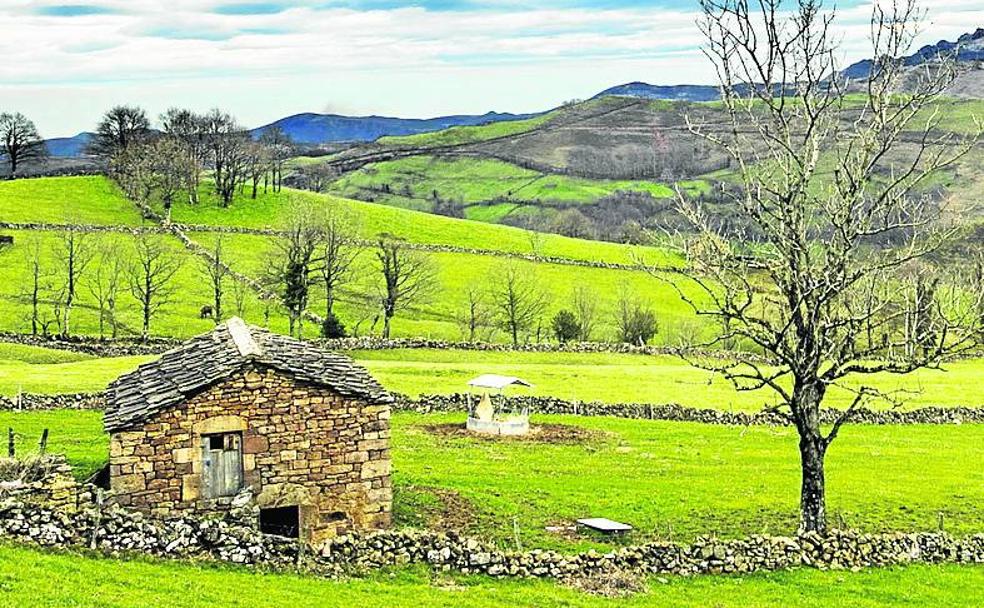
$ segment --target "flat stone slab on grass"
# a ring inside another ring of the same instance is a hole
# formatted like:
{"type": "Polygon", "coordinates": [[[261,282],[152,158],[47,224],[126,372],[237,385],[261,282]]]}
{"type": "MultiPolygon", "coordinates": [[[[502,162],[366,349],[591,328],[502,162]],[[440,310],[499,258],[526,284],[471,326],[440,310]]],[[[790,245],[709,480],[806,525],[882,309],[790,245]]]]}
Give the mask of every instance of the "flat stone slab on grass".
{"type": "Polygon", "coordinates": [[[627,532],[633,529],[631,525],[618,522],[605,518],[586,518],[584,519],[578,519],[577,523],[582,526],[608,534],[621,533],[627,532]]]}

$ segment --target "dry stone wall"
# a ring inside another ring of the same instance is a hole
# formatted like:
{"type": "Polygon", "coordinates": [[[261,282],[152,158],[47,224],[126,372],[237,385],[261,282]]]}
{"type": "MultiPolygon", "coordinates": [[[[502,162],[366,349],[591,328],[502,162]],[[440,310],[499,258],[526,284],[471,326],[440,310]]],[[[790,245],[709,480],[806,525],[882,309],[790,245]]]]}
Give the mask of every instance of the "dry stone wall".
{"type": "Polygon", "coordinates": [[[752,536],[734,541],[700,537],[690,544],[656,542],[618,548],[607,552],[590,551],[573,554],[540,550],[512,552],[457,534],[401,530],[335,538],[312,551],[302,551],[298,542],[260,533],[254,528],[232,520],[188,516],[159,519],[115,506],[105,509],[83,503],[78,509],[64,510],[30,504],[15,497],[0,498],[0,536],[42,546],[94,548],[111,555],[138,553],[166,557],[210,559],[269,567],[301,567],[310,572],[330,576],[357,574],[381,567],[423,563],[437,569],[498,577],[564,578],[597,575],[615,571],[654,575],[682,575],[762,572],[803,566],[824,569],[847,569],[919,563],[984,564],[984,534],[958,538],[942,533],[899,533],[867,534],[845,531],[790,537],[752,536]]]}
{"type": "MultiPolygon", "coordinates": [[[[769,412],[735,412],[670,404],[579,402],[551,397],[506,397],[507,407],[514,410],[528,407],[533,414],[593,416],[688,422],[734,426],[787,426],[790,422],[780,415],[769,412]]],[[[984,424],[984,407],[924,407],[907,410],[875,410],[860,408],[853,412],[848,421],[857,424],[892,425],[917,424],[984,424]]],[[[101,410],[105,405],[104,395],[97,393],[79,393],[56,395],[24,394],[18,397],[0,396],[0,410],[34,410],[67,409],[101,410]]],[[[425,395],[415,398],[398,395],[392,410],[420,413],[461,413],[467,411],[467,394],[456,393],[445,395],[425,395]]],[[[822,410],[821,419],[824,424],[832,424],[840,412],[836,410],[822,410]]]]}

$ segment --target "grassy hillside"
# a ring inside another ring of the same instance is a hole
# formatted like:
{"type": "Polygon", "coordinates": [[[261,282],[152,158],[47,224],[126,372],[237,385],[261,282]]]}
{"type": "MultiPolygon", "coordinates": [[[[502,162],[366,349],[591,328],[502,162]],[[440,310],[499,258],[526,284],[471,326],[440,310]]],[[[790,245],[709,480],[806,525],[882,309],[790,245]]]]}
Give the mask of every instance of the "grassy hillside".
{"type": "Polygon", "coordinates": [[[153,357],[98,358],[66,351],[0,343],[0,395],[11,396],[21,392],[54,394],[101,391],[118,376],[131,370],[153,357]]]}
{"type": "Polygon", "coordinates": [[[655,198],[671,198],[674,194],[673,189],[663,184],[643,181],[594,180],[541,173],[498,160],[472,158],[444,159],[427,156],[418,156],[406,159],[374,164],[344,176],[332,186],[332,192],[344,197],[377,202],[424,211],[434,211],[435,197],[461,204],[466,218],[489,222],[501,222],[506,216],[527,213],[536,213],[595,203],[600,199],[620,191],[649,193],[655,198]]]}
{"type": "Polygon", "coordinates": [[[110,180],[99,177],[57,177],[0,181],[0,222],[23,222],[72,223],[133,226],[141,224],[142,220],[136,208],[120,194],[117,188],[110,180]]]}
{"type": "Polygon", "coordinates": [[[593,597],[551,582],[506,580],[434,574],[424,568],[408,568],[383,572],[355,580],[330,581],[308,576],[263,573],[242,568],[184,562],[108,559],[73,553],[52,553],[24,547],[0,544],[0,601],[8,605],[47,608],[84,605],[105,608],[130,608],[136,605],[152,605],[158,608],[252,607],[260,603],[271,608],[318,608],[340,606],[358,606],[366,608],[435,608],[453,605],[462,608],[487,608],[495,606],[550,608],[642,607],[685,608],[768,608],[779,605],[791,608],[821,608],[850,605],[855,608],[974,606],[984,602],[984,568],[977,566],[917,566],[848,572],[822,572],[810,569],[750,576],[653,579],[646,594],[614,600],[593,597]]]}
{"type": "Polygon", "coordinates": [[[376,143],[382,145],[394,147],[431,147],[472,143],[528,132],[547,123],[558,116],[559,112],[555,111],[524,120],[512,121],[501,121],[485,125],[453,127],[442,131],[405,136],[389,136],[380,138],[376,143]]]}
{"type": "MultiPolygon", "coordinates": [[[[15,237],[15,245],[0,251],[0,331],[29,332],[31,310],[29,292],[32,284],[28,257],[34,242],[38,243],[42,256],[43,280],[42,317],[50,322],[50,332],[57,332],[53,303],[59,299],[65,280],[58,256],[59,232],[6,231],[15,237]]],[[[181,265],[173,281],[173,294],[152,321],[151,330],[153,335],[174,336],[191,336],[208,330],[215,325],[211,320],[198,318],[201,307],[211,302],[211,293],[203,274],[201,260],[184,249],[175,237],[160,235],[149,237],[164,242],[181,265]]],[[[71,325],[73,333],[98,336],[99,313],[97,304],[86,283],[103,259],[97,256],[90,262],[79,289],[76,305],[72,313],[71,325]]],[[[125,276],[118,297],[117,316],[121,325],[121,336],[139,334],[142,320],[138,301],[131,295],[125,276]]],[[[95,233],[85,237],[86,248],[93,252],[103,251],[133,259],[133,238],[128,235],[112,233],[95,233]]],[[[248,293],[245,299],[247,318],[258,323],[263,322],[265,307],[254,294],[248,293]]],[[[270,318],[271,328],[284,331],[286,321],[282,313],[273,308],[270,318]]],[[[227,293],[228,301],[232,307],[232,293],[227,293]]]]}
{"type": "MultiPolygon", "coordinates": [[[[552,441],[499,441],[445,433],[448,425],[464,425],[464,415],[423,415],[400,413],[393,416],[392,450],[396,524],[443,528],[446,524],[513,547],[516,522],[524,546],[576,550],[598,545],[601,541],[585,536],[557,536],[543,527],[589,516],[608,517],[635,525],[632,541],[666,537],[686,541],[704,533],[736,538],[752,533],[790,534],[797,526],[799,475],[796,431],[789,428],[707,426],[702,424],[560,416],[536,416],[535,424],[558,424],[582,430],[576,439],[552,441]],[[448,506],[432,489],[451,492],[462,500],[448,506]]],[[[935,530],[942,512],[948,531],[971,534],[984,527],[984,513],[978,506],[984,498],[984,472],[979,465],[984,425],[944,426],[854,426],[847,428],[827,456],[828,509],[834,523],[864,530],[935,530]],[[932,471],[932,483],[926,484],[925,471],[932,471]]],[[[66,453],[83,476],[107,459],[108,445],[99,412],[47,411],[26,413],[0,412],[0,428],[14,428],[22,451],[32,450],[45,427],[50,429],[49,449],[66,453]]]]}

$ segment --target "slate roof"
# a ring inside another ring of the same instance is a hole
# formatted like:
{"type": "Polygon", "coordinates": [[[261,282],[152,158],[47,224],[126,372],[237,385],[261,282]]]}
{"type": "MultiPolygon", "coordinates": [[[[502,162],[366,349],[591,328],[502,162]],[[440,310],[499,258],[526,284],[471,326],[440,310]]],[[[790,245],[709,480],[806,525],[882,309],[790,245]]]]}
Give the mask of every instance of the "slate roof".
{"type": "Polygon", "coordinates": [[[107,408],[104,418],[105,430],[112,432],[134,428],[152,416],[187,399],[249,365],[256,364],[274,369],[302,381],[329,388],[346,397],[361,399],[371,404],[390,403],[393,398],[366,371],[346,356],[324,350],[312,344],[247,325],[239,318],[232,318],[209,333],[198,336],[178,347],[165,353],[156,361],[142,365],[134,371],[119,378],[107,388],[107,408]]]}

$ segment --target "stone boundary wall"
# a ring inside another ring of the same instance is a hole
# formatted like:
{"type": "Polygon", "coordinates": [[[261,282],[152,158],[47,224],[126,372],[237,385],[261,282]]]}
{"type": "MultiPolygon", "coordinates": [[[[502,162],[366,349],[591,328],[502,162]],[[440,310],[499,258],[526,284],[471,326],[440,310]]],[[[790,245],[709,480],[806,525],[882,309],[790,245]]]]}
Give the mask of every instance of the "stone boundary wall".
{"type": "Polygon", "coordinates": [[[27,393],[12,397],[0,395],[0,411],[8,410],[19,411],[36,411],[61,409],[78,410],[91,410],[100,411],[105,408],[105,396],[101,393],[83,393],[50,395],[27,393]]]}
{"type": "MultiPolygon", "coordinates": [[[[672,266],[651,266],[643,264],[633,264],[540,255],[440,244],[405,243],[406,249],[435,253],[453,253],[488,256],[540,263],[588,268],[634,271],[680,272],[680,268],[672,266]]],[[[194,225],[171,223],[168,227],[158,226],[76,225],[53,223],[32,223],[0,222],[0,229],[16,230],[65,231],[72,227],[83,232],[105,232],[122,233],[145,232],[161,234],[173,233],[176,229],[182,233],[211,233],[265,236],[278,236],[282,234],[279,230],[229,226],[194,225]]],[[[146,218],[162,221],[161,217],[147,207],[138,206],[146,218]]],[[[375,246],[376,240],[359,240],[360,246],[369,247],[375,246]]]]}
{"type": "MultiPolygon", "coordinates": [[[[786,426],[791,423],[783,416],[768,412],[748,413],[686,407],[678,404],[652,404],[634,403],[616,404],[597,402],[574,402],[552,397],[506,397],[507,407],[529,407],[533,414],[593,416],[685,422],[732,426],[786,426]]],[[[888,410],[880,411],[861,408],[854,411],[849,419],[850,423],[875,425],[950,424],[984,424],[984,407],[925,407],[911,410],[888,410]]],[[[102,393],[87,393],[47,395],[25,393],[17,397],[0,396],[0,410],[19,410],[32,411],[57,409],[102,410],[106,403],[102,393]]],[[[397,412],[434,413],[461,413],[467,411],[467,394],[458,393],[449,395],[424,395],[415,399],[399,394],[392,409],[397,412]]],[[[832,424],[840,413],[838,410],[826,409],[821,412],[822,424],[832,424]]]]}
{"type": "Polygon", "coordinates": [[[797,537],[752,536],[734,541],[700,537],[690,544],[652,542],[600,552],[594,550],[573,554],[544,550],[504,551],[492,545],[452,533],[438,533],[407,530],[379,532],[363,536],[339,537],[305,552],[296,541],[259,533],[255,528],[233,520],[189,517],[159,520],[115,506],[101,507],[92,499],[93,491],[83,490],[76,508],[54,508],[30,503],[16,494],[5,497],[0,491],[0,534],[10,539],[47,547],[88,548],[110,555],[134,553],[173,558],[209,559],[292,570],[299,566],[308,572],[329,576],[360,574],[376,568],[409,564],[424,564],[438,569],[501,577],[550,578],[561,579],[620,571],[642,574],[682,575],[763,572],[804,566],[825,569],[840,569],[923,563],[984,564],[984,533],[958,539],[944,533],[898,533],[864,534],[848,531],[830,531],[827,535],[809,534],[797,537]]]}
{"type": "MultiPolygon", "coordinates": [[[[586,354],[598,353],[654,355],[677,355],[680,349],[660,346],[640,346],[624,343],[595,342],[573,343],[527,343],[516,346],[506,343],[472,342],[440,340],[425,338],[397,338],[385,339],[374,336],[364,336],[339,339],[317,339],[316,343],[330,350],[345,351],[363,350],[370,351],[409,349],[461,350],[493,352],[581,353],[586,354]]],[[[153,338],[147,343],[127,339],[113,340],[101,340],[79,336],[66,339],[10,332],[0,332],[0,342],[6,342],[64,350],[99,356],[122,356],[159,354],[180,344],[182,340],[167,338],[153,338]]],[[[720,357],[728,353],[721,351],[709,351],[690,349],[687,354],[697,357],[720,357]]],[[[741,353],[744,358],[763,362],[760,356],[749,353],[741,353]]],[[[317,323],[321,321],[321,317],[312,313],[305,318],[317,323]]],[[[209,255],[206,249],[203,255],[209,255]]]]}
{"type": "Polygon", "coordinates": [[[151,355],[160,354],[180,344],[181,340],[162,338],[152,338],[145,343],[135,340],[103,340],[81,337],[62,338],[54,336],[47,336],[7,332],[0,332],[0,342],[2,342],[60,350],[101,357],[113,357],[151,355]]]}
{"type": "MultiPolygon", "coordinates": [[[[544,414],[590,416],[607,416],[621,418],[672,421],[734,426],[787,426],[792,423],[783,415],[770,412],[748,413],[689,407],[677,404],[574,402],[552,397],[498,397],[506,402],[506,407],[518,409],[528,407],[533,414],[544,414]]],[[[984,423],[984,407],[958,407],[954,408],[925,407],[911,410],[874,410],[858,407],[847,420],[856,424],[888,425],[984,423]]],[[[463,412],[467,410],[467,395],[462,393],[446,395],[423,395],[415,399],[401,396],[393,407],[394,411],[407,411],[422,413],[463,412]]],[[[821,412],[821,424],[833,424],[842,411],[824,408],[821,412]]]]}

